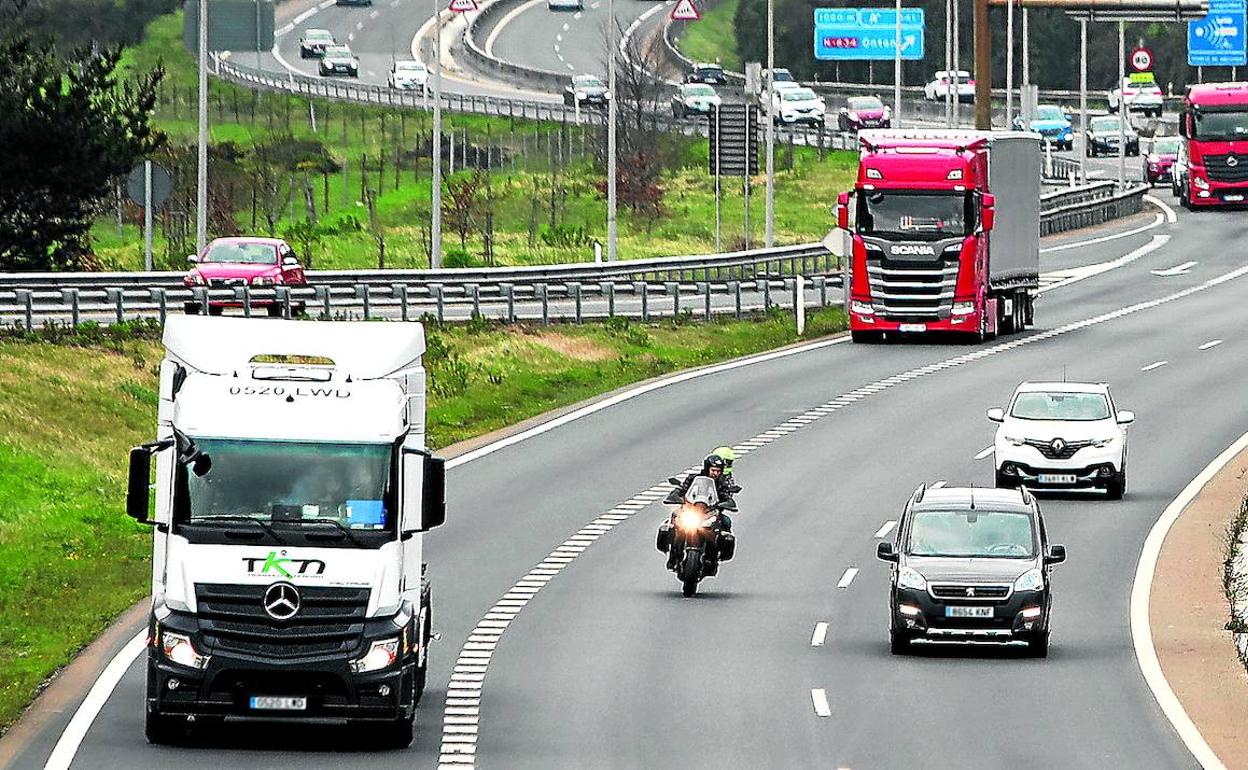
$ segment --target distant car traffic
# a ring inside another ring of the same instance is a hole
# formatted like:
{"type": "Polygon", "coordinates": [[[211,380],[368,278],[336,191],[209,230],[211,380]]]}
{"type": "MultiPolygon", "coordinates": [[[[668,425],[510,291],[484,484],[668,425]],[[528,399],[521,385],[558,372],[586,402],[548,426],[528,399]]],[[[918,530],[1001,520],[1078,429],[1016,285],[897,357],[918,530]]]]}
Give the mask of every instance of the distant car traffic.
{"type": "MultiPolygon", "coordinates": [[[[774,72],[774,80],[776,84],[785,83],[797,83],[796,79],[787,68],[776,68],[774,72]]],[[[762,82],[766,84],[769,72],[770,70],[762,69],[762,82]]]]}
{"type": "MultiPolygon", "coordinates": [[[[267,289],[277,286],[302,286],[307,284],[304,270],[291,246],[283,240],[259,237],[230,237],[215,239],[206,246],[203,252],[188,258],[193,266],[184,278],[184,284],[189,287],[205,287],[211,289],[232,289],[246,287],[267,289]]],[[[241,307],[243,303],[238,299],[225,300],[213,299],[208,302],[208,313],[215,315],[220,314],[225,307],[241,307]]],[[[283,310],[281,305],[273,299],[253,299],[249,303],[254,306],[266,307],[270,315],[281,315],[283,310]]],[[[190,301],[184,306],[187,313],[196,314],[204,310],[197,301],[190,301]]]]}
{"type": "Polygon", "coordinates": [[[302,59],[322,57],[326,48],[335,44],[335,39],[330,31],[323,29],[307,29],[300,40],[300,53],[302,59]]]}
{"type": "Polygon", "coordinates": [[[563,92],[563,103],[568,106],[574,106],[578,103],[583,106],[605,107],[609,102],[611,95],[605,84],[595,75],[583,74],[574,76],[563,92]]]}
{"type": "Polygon", "coordinates": [[[891,128],[891,109],[882,103],[878,97],[872,96],[848,97],[845,107],[840,108],[838,115],[838,128],[843,131],[857,131],[863,128],[891,128]]]}
{"type": "Polygon", "coordinates": [[[1144,181],[1151,186],[1161,183],[1170,183],[1172,179],[1172,171],[1182,142],[1180,137],[1176,136],[1154,137],[1148,146],[1144,164],[1144,181]]]}
{"type": "Polygon", "coordinates": [[[895,541],[878,543],[876,557],[892,564],[889,596],[889,639],[891,653],[898,655],[909,653],[912,641],[939,642],[944,641],[1025,643],[1031,656],[1047,657],[1051,628],[1051,567],[1066,560],[1065,546],[1049,544],[1045,523],[1036,499],[1027,491],[978,488],[927,489],[924,485],[911,496],[897,525],[895,541]]]}
{"type": "Polygon", "coordinates": [[[1123,78],[1120,87],[1111,90],[1108,95],[1108,108],[1110,112],[1119,112],[1119,101],[1124,101],[1128,111],[1142,112],[1147,116],[1161,117],[1164,99],[1162,90],[1155,82],[1132,84],[1129,78],[1123,78]]]}
{"type": "Polygon", "coordinates": [[[326,47],[319,63],[318,70],[320,75],[325,76],[336,74],[344,74],[354,78],[359,76],[359,61],[352,53],[347,45],[336,44],[326,47]]]}
{"type": "Polygon", "coordinates": [[[693,68],[685,77],[685,83],[700,83],[710,85],[726,85],[728,81],[722,66],[715,63],[696,63],[693,68]]]}
{"type": "MultiPolygon", "coordinates": [[[[924,97],[930,101],[942,101],[946,99],[951,90],[955,88],[953,82],[955,71],[943,70],[934,73],[933,77],[924,87],[924,97]]],[[[956,96],[959,102],[969,103],[974,101],[975,87],[975,81],[972,77],[970,72],[965,70],[957,70],[956,77],[958,82],[956,88],[956,96]]]]}
{"type": "Polygon", "coordinates": [[[1036,108],[1036,116],[1025,126],[1022,116],[1014,117],[1013,126],[1016,130],[1029,130],[1040,135],[1045,142],[1063,150],[1069,150],[1073,148],[1073,132],[1071,116],[1056,105],[1041,105],[1036,108]]]}
{"type": "Polygon", "coordinates": [[[584,6],[583,0],[547,0],[547,6],[549,11],[584,11],[584,6]]]}
{"type": "Polygon", "coordinates": [[[429,71],[427,66],[423,62],[411,60],[397,60],[391,66],[388,76],[388,84],[390,88],[401,90],[419,90],[423,91],[428,88],[429,71]]]}
{"type": "Polygon", "coordinates": [[[814,125],[824,124],[826,106],[822,98],[809,88],[800,87],[785,89],[774,94],[774,100],[769,114],[778,124],[791,124],[804,123],[814,125]]]}
{"type": "Polygon", "coordinates": [[[999,424],[994,441],[995,481],[998,487],[1028,486],[1062,489],[1104,488],[1109,499],[1121,499],[1127,486],[1127,426],[1136,419],[1132,411],[1117,411],[1106,384],[1063,382],[1025,382],[1018,387],[1007,407],[988,409],[988,419],[999,424]]]}
{"type": "Polygon", "coordinates": [[[1115,155],[1119,152],[1120,126],[1127,156],[1139,156],[1139,135],[1125,118],[1115,115],[1091,117],[1085,134],[1084,142],[1086,157],[1094,157],[1102,155],[1115,155]]]}
{"type": "Polygon", "coordinates": [[[709,114],[723,102],[712,86],[701,83],[688,83],[680,86],[671,101],[673,116],[677,118],[682,118],[692,114],[703,115],[709,114]]]}

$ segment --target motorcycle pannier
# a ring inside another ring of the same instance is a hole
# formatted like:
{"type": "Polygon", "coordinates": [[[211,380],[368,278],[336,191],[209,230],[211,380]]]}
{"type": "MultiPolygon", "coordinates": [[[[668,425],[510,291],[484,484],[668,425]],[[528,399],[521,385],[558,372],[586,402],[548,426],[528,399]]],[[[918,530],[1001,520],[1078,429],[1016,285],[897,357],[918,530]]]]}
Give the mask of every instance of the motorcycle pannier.
{"type": "Polygon", "coordinates": [[[719,556],[721,561],[727,561],[732,559],[735,554],[735,536],[730,532],[721,532],[718,539],[719,551],[719,556]]]}
{"type": "Polygon", "coordinates": [[[664,522],[659,526],[656,538],[656,548],[661,552],[665,553],[669,550],[672,539],[673,527],[670,522],[664,522]]]}

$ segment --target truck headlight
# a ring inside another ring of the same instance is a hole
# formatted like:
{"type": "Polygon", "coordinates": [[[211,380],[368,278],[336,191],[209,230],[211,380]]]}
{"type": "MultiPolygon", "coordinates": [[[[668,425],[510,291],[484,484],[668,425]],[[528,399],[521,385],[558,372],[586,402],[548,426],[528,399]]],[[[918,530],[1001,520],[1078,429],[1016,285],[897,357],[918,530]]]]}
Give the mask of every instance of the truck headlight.
{"type": "Polygon", "coordinates": [[[1032,591],[1044,589],[1044,579],[1043,572],[1039,569],[1032,569],[1022,575],[1015,581],[1014,588],[1019,591],[1032,591]]]}
{"type": "Polygon", "coordinates": [[[394,664],[398,657],[398,652],[400,641],[398,637],[389,638],[373,641],[367,653],[363,656],[351,662],[350,667],[352,672],[357,674],[378,671],[386,668],[394,664]]]}
{"type": "Polygon", "coordinates": [[[954,302],[952,309],[952,315],[959,316],[963,316],[972,314],[976,312],[975,302],[954,302]]]}
{"type": "Polygon", "coordinates": [[[1197,175],[1192,175],[1192,182],[1194,186],[1200,189],[1205,190],[1209,190],[1209,185],[1207,181],[1201,177],[1197,175]]]}
{"type": "Polygon", "coordinates": [[[897,574],[897,587],[915,590],[926,590],[927,586],[927,581],[918,571],[908,567],[902,567],[897,574]]]}
{"type": "Polygon", "coordinates": [[[183,634],[167,631],[162,631],[160,637],[160,646],[162,653],[167,660],[176,664],[195,669],[204,669],[208,664],[209,656],[201,655],[195,648],[190,638],[183,634]]]}
{"type": "Polygon", "coordinates": [[[850,308],[851,312],[860,315],[874,315],[875,310],[872,304],[853,300],[850,304],[850,308]]]}

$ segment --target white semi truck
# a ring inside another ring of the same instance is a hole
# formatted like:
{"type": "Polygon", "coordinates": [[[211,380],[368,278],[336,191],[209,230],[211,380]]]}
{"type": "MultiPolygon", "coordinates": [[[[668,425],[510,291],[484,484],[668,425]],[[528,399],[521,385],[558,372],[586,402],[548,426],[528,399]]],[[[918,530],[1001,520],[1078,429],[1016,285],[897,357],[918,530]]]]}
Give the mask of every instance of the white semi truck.
{"type": "Polygon", "coordinates": [[[425,684],[430,636],[430,589],[422,556],[422,534],[445,521],[444,463],[425,447],[424,328],[414,323],[319,322],[171,316],[165,328],[156,441],[130,450],[127,515],[155,527],[146,696],[146,736],[153,743],[177,742],[194,725],[234,717],[306,720],[342,719],[360,727],[374,745],[410,745],[416,709],[425,684]]]}

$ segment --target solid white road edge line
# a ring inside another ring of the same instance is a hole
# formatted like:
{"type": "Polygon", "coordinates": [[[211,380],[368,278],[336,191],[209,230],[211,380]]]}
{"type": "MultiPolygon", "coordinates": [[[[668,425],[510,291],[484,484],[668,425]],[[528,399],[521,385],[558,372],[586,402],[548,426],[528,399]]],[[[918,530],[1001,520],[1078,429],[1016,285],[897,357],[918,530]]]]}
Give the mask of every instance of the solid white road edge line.
{"type": "Polygon", "coordinates": [[[68,770],[80,744],[94,720],[131,664],[146,648],[147,632],[146,628],[128,642],[112,660],[95,682],[58,741],[44,766],[44,770],[68,770]]]}
{"type": "Polygon", "coordinates": [[[1199,346],[1198,349],[1202,351],[1207,350],[1223,343],[1223,339],[1213,339],[1199,346]]]}
{"type": "Polygon", "coordinates": [[[849,587],[858,573],[860,569],[852,567],[851,568],[847,568],[837,585],[838,588],[843,589],[849,587]]]}
{"type": "Polygon", "coordinates": [[[546,0],[528,0],[510,11],[496,24],[487,38],[484,49],[487,56],[493,57],[493,47],[496,41],[503,31],[517,16],[535,6],[546,0]]]}
{"type": "Polygon", "coordinates": [[[1069,273],[1070,276],[1036,290],[1035,294],[1043,294],[1054,289],[1070,285],[1118,268],[1122,267],[1135,261],[1165,245],[1171,239],[1169,235],[1160,234],[1153,236],[1149,242],[1129,253],[1113,260],[1064,271],[1053,271],[1059,274],[1069,273]]]}
{"type": "Polygon", "coordinates": [[[1164,366],[1168,364],[1168,361],[1162,360],[1163,361],[1158,361],[1145,366],[1140,369],[1141,372],[1146,372],[1154,370],[1164,366]]]}
{"type": "Polygon", "coordinates": [[[886,537],[893,529],[896,525],[896,520],[887,520],[874,534],[874,538],[879,539],[886,537]]]}
{"type": "Polygon", "coordinates": [[[1130,602],[1130,624],[1137,661],[1145,680],[1166,717],[1170,721],[1189,750],[1205,770],[1225,770],[1225,766],[1212,750],[1186,712],[1164,676],[1154,646],[1149,618],[1151,589],[1157,563],[1163,543],[1171,527],[1184,510],[1204,487],[1219,471],[1248,446],[1248,432],[1229,446],[1198,474],[1166,508],[1151,529],[1145,541],[1137,566],[1130,602]]]}
{"type": "Polygon", "coordinates": [[[811,643],[812,647],[822,646],[824,644],[829,625],[827,622],[817,622],[812,634],[811,643]]]}
{"type": "Polygon", "coordinates": [[[1165,215],[1158,213],[1152,223],[1130,230],[1082,241],[1040,249],[1042,254],[1078,248],[1132,236],[1154,228],[1162,224],[1165,220],[1165,215]]]}
{"type": "Polygon", "coordinates": [[[990,445],[973,456],[975,460],[981,460],[987,458],[995,453],[995,445],[990,445]]]}
{"type": "Polygon", "coordinates": [[[1177,218],[1175,210],[1162,200],[1150,194],[1144,194],[1143,199],[1163,210],[1165,214],[1168,223],[1173,224],[1177,222],[1177,218]]]}
{"type": "Polygon", "coordinates": [[[821,688],[811,690],[811,697],[814,710],[817,716],[826,718],[831,716],[831,711],[828,702],[825,690],[821,688]]]}

